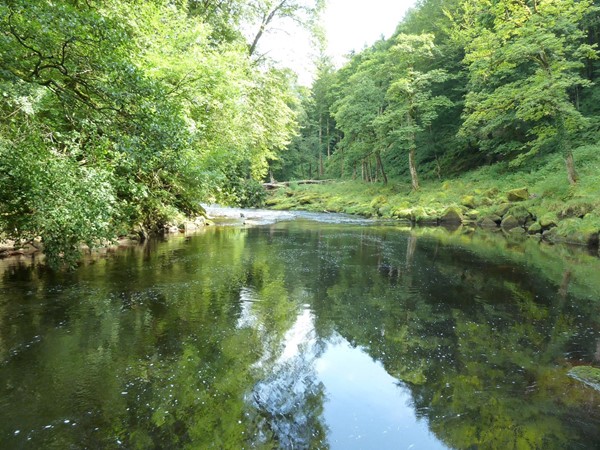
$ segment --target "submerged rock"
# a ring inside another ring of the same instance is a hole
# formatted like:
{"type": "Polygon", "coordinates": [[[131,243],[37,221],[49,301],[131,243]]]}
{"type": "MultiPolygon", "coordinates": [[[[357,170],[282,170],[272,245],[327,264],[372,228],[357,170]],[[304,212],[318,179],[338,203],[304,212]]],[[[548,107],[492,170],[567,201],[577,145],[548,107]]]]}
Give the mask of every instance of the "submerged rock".
{"type": "Polygon", "coordinates": [[[595,367],[587,366],[578,366],[571,369],[568,373],[569,376],[591,387],[596,390],[600,391],[600,369],[595,367]]]}

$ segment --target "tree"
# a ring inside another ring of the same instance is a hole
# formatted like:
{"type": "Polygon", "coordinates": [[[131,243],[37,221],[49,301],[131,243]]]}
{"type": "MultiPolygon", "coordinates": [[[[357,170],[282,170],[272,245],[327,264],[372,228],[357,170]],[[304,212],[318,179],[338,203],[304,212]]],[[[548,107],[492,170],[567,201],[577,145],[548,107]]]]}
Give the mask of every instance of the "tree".
{"type": "Polygon", "coordinates": [[[53,264],[77,262],[82,242],[93,248],[133,229],[143,236],[204,212],[200,202],[217,199],[246,205],[260,199],[258,183],[265,175],[267,166],[288,143],[295,131],[293,76],[264,64],[259,67],[250,60],[241,33],[229,33],[242,18],[232,2],[203,2],[215,7],[209,11],[185,2],[156,1],[60,2],[56,5],[40,0],[26,3],[10,1],[0,4],[0,88],[4,98],[0,108],[0,238],[35,243],[40,236],[47,255],[53,264]],[[221,36],[216,25],[221,18],[224,27],[221,36]]]}
{"type": "Polygon", "coordinates": [[[457,37],[465,44],[466,52],[464,61],[469,70],[469,92],[466,97],[463,133],[475,136],[485,143],[483,149],[507,155],[519,154],[512,162],[517,165],[526,157],[538,153],[543,146],[553,145],[564,154],[569,182],[573,185],[577,179],[570,141],[571,135],[585,127],[586,120],[574,104],[571,95],[575,90],[589,86],[590,82],[580,75],[586,58],[596,58],[595,45],[584,43],[585,34],[579,24],[592,7],[592,0],[541,0],[517,2],[506,0],[483,2],[464,0],[462,4],[462,18],[457,23],[457,37]]]}
{"type": "Polygon", "coordinates": [[[259,46],[259,43],[264,34],[273,28],[275,23],[289,20],[296,24],[313,32],[317,29],[317,20],[320,13],[324,7],[324,0],[253,0],[249,5],[249,14],[248,21],[251,23],[255,30],[250,39],[248,50],[250,56],[254,56],[259,46]]]}
{"type": "Polygon", "coordinates": [[[342,73],[340,79],[342,86],[338,100],[333,105],[333,113],[337,124],[343,135],[338,147],[339,151],[344,153],[344,159],[348,161],[350,165],[355,167],[360,162],[363,181],[371,181],[377,178],[380,171],[384,182],[388,182],[381,156],[384,144],[378,133],[377,120],[384,112],[387,106],[386,94],[390,81],[390,74],[385,68],[388,43],[382,40],[371,49],[355,59],[346,69],[347,73],[342,73]],[[371,160],[375,157],[375,174],[373,175],[371,160]]]}
{"type": "Polygon", "coordinates": [[[409,168],[413,190],[419,190],[419,184],[416,163],[416,135],[421,133],[437,118],[438,110],[443,107],[452,106],[450,100],[444,96],[436,96],[432,94],[431,86],[435,83],[441,83],[447,79],[447,74],[443,69],[431,70],[427,72],[421,72],[415,67],[433,58],[435,49],[432,35],[411,35],[399,34],[395,39],[395,44],[390,50],[390,57],[387,66],[393,75],[391,84],[387,92],[387,97],[390,103],[384,114],[377,121],[390,147],[399,143],[401,148],[408,151],[409,168]]]}

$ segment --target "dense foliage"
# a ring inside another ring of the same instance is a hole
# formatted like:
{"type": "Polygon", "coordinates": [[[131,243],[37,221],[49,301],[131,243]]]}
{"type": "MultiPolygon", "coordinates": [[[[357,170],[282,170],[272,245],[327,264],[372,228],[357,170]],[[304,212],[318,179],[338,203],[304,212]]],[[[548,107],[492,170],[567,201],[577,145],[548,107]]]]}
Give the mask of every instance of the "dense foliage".
{"type": "Polygon", "coordinates": [[[134,227],[143,235],[176,220],[202,213],[201,201],[247,204],[261,196],[256,183],[266,175],[269,160],[287,145],[296,128],[294,77],[278,69],[264,57],[254,57],[262,34],[279,19],[303,19],[316,16],[322,6],[319,1],[310,3],[288,0],[222,1],[62,0],[56,3],[45,0],[16,1],[5,0],[0,3],[0,154],[0,238],[35,243],[40,236],[50,261],[76,261],[82,241],[94,247],[134,227]],[[242,33],[243,28],[259,30],[249,38],[242,33]]]}
{"type": "Polygon", "coordinates": [[[260,203],[265,194],[259,183],[269,175],[278,179],[319,178],[360,178],[368,182],[407,178],[417,191],[421,180],[449,178],[481,165],[500,162],[510,171],[526,170],[533,160],[559,154],[565,159],[569,183],[578,181],[576,150],[597,141],[600,124],[596,118],[599,89],[593,84],[597,73],[598,11],[593,0],[420,0],[398,26],[395,34],[352,56],[344,67],[337,70],[325,56],[317,62],[317,76],[311,90],[298,87],[293,73],[277,68],[270,60],[262,38],[271,28],[302,25],[319,38],[318,19],[324,0],[127,0],[89,1],[3,0],[0,4],[0,239],[37,245],[40,239],[51,262],[76,261],[81,243],[94,247],[135,229],[141,236],[200,214],[203,200],[246,206],[260,203]]]}
{"type": "Polygon", "coordinates": [[[576,165],[585,161],[574,161],[574,149],[598,141],[597,97],[600,90],[593,84],[597,74],[598,10],[593,0],[420,0],[399,25],[394,35],[352,56],[346,65],[337,71],[325,65],[306,101],[306,113],[303,117],[301,133],[292,144],[275,175],[281,178],[307,177],[348,178],[387,182],[388,176],[410,178],[414,190],[419,189],[419,173],[429,179],[448,178],[481,165],[500,162],[506,165],[507,171],[525,170],[534,159],[560,153],[566,162],[565,182],[577,183],[576,165]]]}

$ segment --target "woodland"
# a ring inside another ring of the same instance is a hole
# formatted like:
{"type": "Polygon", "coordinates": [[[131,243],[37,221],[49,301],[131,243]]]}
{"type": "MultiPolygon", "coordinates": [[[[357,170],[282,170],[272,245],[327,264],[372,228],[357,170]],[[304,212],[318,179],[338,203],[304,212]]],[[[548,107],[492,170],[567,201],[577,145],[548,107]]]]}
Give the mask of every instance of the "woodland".
{"type": "Polygon", "coordinates": [[[317,61],[317,74],[311,89],[298,85],[296,73],[280,68],[259,45],[272,27],[295,23],[308,29],[317,47],[324,44],[318,18],[325,5],[322,0],[84,0],[2,0],[0,10],[0,239],[42,246],[50,264],[71,264],[80,257],[82,243],[95,248],[133,231],[142,237],[203,214],[202,202],[246,206],[262,205],[266,197],[262,181],[312,179],[347,180],[385,190],[409,196],[435,186],[468,185],[478,203],[495,203],[494,194],[522,181],[519,176],[531,176],[538,185],[539,209],[561,218],[577,218],[600,231],[596,194],[600,185],[598,87],[594,84],[599,65],[597,47],[600,29],[598,9],[593,0],[419,0],[390,37],[351,55],[345,65],[337,69],[325,55],[317,61]],[[575,202],[567,212],[562,205],[575,202]]]}

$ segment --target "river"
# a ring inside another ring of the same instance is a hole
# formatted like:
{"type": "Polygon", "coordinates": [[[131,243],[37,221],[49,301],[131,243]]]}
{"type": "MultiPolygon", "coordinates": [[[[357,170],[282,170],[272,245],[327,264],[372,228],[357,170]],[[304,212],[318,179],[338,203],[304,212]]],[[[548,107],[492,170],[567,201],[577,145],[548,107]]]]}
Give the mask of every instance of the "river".
{"type": "Polygon", "coordinates": [[[411,230],[391,222],[379,222],[340,215],[241,210],[213,208],[216,225],[189,236],[178,236],[90,258],[74,271],[57,273],[38,265],[3,261],[0,267],[0,449],[126,448],[131,449],[443,449],[447,448],[600,449],[600,392],[568,376],[568,370],[579,365],[600,366],[600,259],[581,251],[542,245],[529,239],[516,242],[488,233],[438,229],[411,230]]]}

